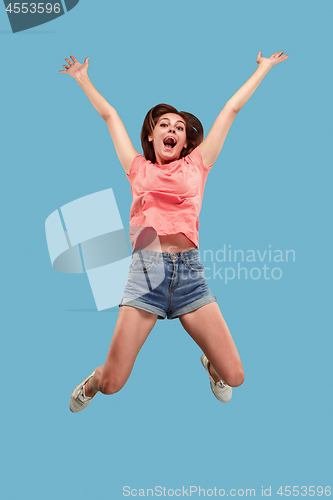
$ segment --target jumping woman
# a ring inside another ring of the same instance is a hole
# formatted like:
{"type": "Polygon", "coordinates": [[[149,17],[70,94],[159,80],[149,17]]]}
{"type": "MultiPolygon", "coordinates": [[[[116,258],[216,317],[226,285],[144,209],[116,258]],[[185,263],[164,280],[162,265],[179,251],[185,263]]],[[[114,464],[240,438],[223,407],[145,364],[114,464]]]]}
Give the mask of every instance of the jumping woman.
{"type": "Polygon", "coordinates": [[[233,387],[240,386],[244,380],[243,367],[236,347],[216,301],[207,284],[198,249],[199,216],[207,175],[220,153],[230,127],[238,113],[272,67],[288,58],[282,50],[265,59],[260,51],[257,57],[258,68],[249,79],[226,103],[204,140],[201,122],[192,114],[178,111],[172,106],[161,104],[151,109],[145,117],[141,133],[143,156],[136,151],[117,112],[97,91],[88,77],[88,57],[82,65],[72,55],[61,72],[72,76],[83,90],[94,107],[105,121],[110,133],[120,162],[130,183],[133,200],[130,216],[130,238],[133,250],[129,273],[109,351],[104,365],[97,368],[73,390],[70,400],[70,411],[78,412],[87,407],[98,391],[108,395],[119,392],[130,376],[136,357],[158,319],[179,319],[182,325],[203,352],[201,361],[209,376],[211,388],[216,398],[225,403],[231,399],[233,387]]]}

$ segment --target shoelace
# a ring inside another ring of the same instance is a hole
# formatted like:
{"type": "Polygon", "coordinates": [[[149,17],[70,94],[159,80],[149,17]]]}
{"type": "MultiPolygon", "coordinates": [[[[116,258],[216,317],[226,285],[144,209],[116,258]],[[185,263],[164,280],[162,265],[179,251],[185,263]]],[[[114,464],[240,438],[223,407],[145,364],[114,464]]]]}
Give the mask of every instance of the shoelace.
{"type": "Polygon", "coordinates": [[[86,396],[85,395],[83,391],[83,388],[82,388],[78,395],[77,399],[83,404],[83,402],[84,404],[87,400],[92,399],[86,396]]]}
{"type": "Polygon", "coordinates": [[[217,382],[215,381],[211,375],[209,369],[209,365],[207,370],[210,377],[212,381],[215,385],[220,387],[221,388],[228,388],[229,386],[222,380],[221,380],[217,382]]]}
{"type": "Polygon", "coordinates": [[[228,387],[226,383],[223,381],[221,380],[217,382],[214,381],[216,385],[217,385],[222,388],[226,388],[228,387]]]}

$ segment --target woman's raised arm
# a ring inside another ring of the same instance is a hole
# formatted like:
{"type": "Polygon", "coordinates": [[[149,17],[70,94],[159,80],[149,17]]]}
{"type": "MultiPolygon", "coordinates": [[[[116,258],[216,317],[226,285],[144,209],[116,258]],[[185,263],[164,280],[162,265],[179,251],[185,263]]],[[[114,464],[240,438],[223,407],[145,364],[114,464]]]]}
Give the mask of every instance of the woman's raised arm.
{"type": "Polygon", "coordinates": [[[68,65],[62,65],[67,69],[58,72],[68,74],[74,78],[83,90],[92,104],[100,115],[106,122],[114,144],[118,158],[127,174],[131,164],[135,156],[139,154],[134,148],[123,123],[115,109],[111,106],[97,90],[89,79],[87,71],[89,66],[88,62],[89,58],[85,59],[84,64],[79,63],[74,56],[70,56],[72,60],[66,58],[68,65]]]}
{"type": "Polygon", "coordinates": [[[199,147],[203,158],[205,166],[211,166],[216,160],[221,151],[225,139],[236,115],[252,95],[270,69],[275,65],[286,60],[290,56],[282,55],[284,51],[275,53],[269,58],[263,58],[260,51],[257,57],[258,67],[254,73],[249,79],[228,101],[215,121],[209,133],[199,147]]]}

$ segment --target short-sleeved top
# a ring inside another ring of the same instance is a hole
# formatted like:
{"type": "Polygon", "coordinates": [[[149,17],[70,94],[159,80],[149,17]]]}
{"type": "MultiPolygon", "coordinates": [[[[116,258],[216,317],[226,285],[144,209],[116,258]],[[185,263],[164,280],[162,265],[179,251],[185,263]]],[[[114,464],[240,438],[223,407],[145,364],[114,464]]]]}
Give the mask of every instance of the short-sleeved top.
{"type": "Polygon", "coordinates": [[[199,244],[199,215],[201,208],[204,189],[208,173],[213,166],[205,167],[201,153],[197,146],[188,156],[164,165],[160,165],[152,162],[139,155],[133,159],[127,177],[130,182],[133,201],[130,213],[130,241],[134,249],[136,240],[144,228],[154,228],[158,235],[166,235],[182,233],[198,248],[199,244]]]}

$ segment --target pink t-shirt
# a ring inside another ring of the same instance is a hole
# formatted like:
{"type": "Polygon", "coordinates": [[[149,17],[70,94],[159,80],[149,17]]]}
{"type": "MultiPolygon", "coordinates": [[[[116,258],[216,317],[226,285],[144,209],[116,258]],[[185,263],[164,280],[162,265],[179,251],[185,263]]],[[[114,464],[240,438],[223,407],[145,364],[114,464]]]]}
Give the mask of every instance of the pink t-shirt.
{"type": "Polygon", "coordinates": [[[198,147],[185,157],[165,165],[154,164],[140,155],[136,156],[131,164],[127,177],[130,182],[133,201],[130,213],[130,239],[132,247],[135,248],[135,242],[144,227],[151,227],[155,229],[158,235],[166,235],[182,233],[198,247],[199,238],[198,234],[199,224],[199,218],[206,179],[211,168],[204,165],[201,153],[198,147]]]}

